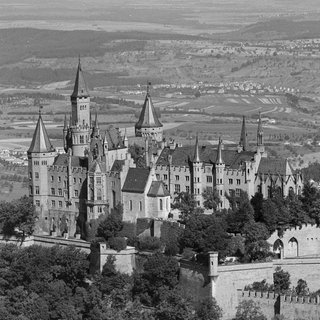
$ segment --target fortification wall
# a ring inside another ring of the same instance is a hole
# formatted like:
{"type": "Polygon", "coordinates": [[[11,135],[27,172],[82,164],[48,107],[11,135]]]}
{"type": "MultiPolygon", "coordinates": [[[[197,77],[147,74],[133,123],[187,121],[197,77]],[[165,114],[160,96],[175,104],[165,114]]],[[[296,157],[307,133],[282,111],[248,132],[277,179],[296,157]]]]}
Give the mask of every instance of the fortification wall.
{"type": "Polygon", "coordinates": [[[286,229],[281,237],[278,236],[278,232],[276,231],[271,235],[268,241],[271,245],[274,245],[276,241],[280,242],[282,247],[283,255],[284,258],[295,257],[311,256],[320,255],[320,228],[315,225],[305,224],[300,227],[295,227],[286,229]]]}
{"type": "Polygon", "coordinates": [[[275,313],[282,315],[284,320],[302,320],[300,319],[309,320],[316,320],[320,319],[320,297],[314,298],[306,297],[288,296],[278,295],[272,292],[256,292],[244,291],[238,290],[238,296],[239,302],[246,300],[251,300],[259,305],[263,314],[270,320],[274,317],[275,313]]]}
{"type": "Polygon", "coordinates": [[[224,266],[218,266],[218,277],[216,281],[216,299],[219,305],[223,309],[224,315],[224,319],[231,319],[235,315],[236,309],[239,303],[237,290],[242,289],[247,285],[253,282],[258,281],[265,279],[270,283],[274,282],[273,281],[273,274],[274,270],[272,261],[268,263],[247,264],[243,264],[224,266]]]}

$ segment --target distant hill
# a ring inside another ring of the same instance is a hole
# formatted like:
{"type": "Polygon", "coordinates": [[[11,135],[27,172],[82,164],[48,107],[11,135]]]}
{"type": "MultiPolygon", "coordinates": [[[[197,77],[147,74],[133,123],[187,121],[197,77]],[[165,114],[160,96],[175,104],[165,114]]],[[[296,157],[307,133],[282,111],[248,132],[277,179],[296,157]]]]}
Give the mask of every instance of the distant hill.
{"type": "Polygon", "coordinates": [[[298,39],[315,38],[319,38],[320,34],[320,20],[306,21],[308,20],[296,21],[289,19],[271,19],[271,20],[260,22],[244,27],[237,31],[216,35],[217,38],[225,40],[278,40],[291,39],[289,40],[298,39]]]}

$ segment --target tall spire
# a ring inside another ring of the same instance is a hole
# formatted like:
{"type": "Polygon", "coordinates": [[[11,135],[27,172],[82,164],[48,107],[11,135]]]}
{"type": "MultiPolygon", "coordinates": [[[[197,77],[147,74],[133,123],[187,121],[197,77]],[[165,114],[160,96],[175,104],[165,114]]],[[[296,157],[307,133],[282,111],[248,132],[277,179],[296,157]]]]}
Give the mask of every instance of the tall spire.
{"type": "Polygon", "coordinates": [[[257,133],[257,146],[262,146],[263,144],[263,130],[261,116],[261,112],[259,112],[258,126],[257,133]]]}
{"type": "Polygon", "coordinates": [[[99,127],[98,118],[97,109],[95,109],[95,119],[92,130],[92,137],[95,136],[99,136],[99,127]]]}
{"type": "Polygon", "coordinates": [[[78,67],[75,81],[73,93],[72,92],[71,98],[78,98],[85,97],[89,97],[89,95],[86,84],[84,80],[83,74],[81,66],[80,56],[79,55],[78,67]]]}
{"type": "Polygon", "coordinates": [[[41,110],[39,108],[39,116],[35,131],[33,137],[30,147],[28,150],[28,154],[29,153],[53,152],[55,150],[51,143],[44,125],[41,114],[41,110]]]}
{"type": "Polygon", "coordinates": [[[220,135],[219,140],[219,141],[217,153],[216,164],[223,164],[224,162],[222,158],[222,144],[223,142],[220,135]]]}
{"type": "Polygon", "coordinates": [[[193,162],[200,162],[199,150],[198,135],[197,133],[195,147],[194,153],[193,162]]]}
{"type": "Polygon", "coordinates": [[[247,151],[248,149],[247,133],[246,126],[246,119],[244,115],[243,117],[242,126],[240,139],[239,146],[243,148],[242,149],[243,151],[247,151]]]}

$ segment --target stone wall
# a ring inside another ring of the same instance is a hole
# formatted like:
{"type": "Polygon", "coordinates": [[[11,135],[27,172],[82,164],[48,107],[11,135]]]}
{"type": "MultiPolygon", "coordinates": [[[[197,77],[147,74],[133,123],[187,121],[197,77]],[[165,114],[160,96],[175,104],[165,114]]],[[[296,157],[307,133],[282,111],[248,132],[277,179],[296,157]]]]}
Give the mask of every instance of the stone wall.
{"type": "Polygon", "coordinates": [[[276,230],[267,241],[274,247],[274,251],[276,251],[280,243],[283,258],[298,257],[309,256],[313,256],[320,255],[320,228],[315,225],[305,224],[300,227],[295,227],[286,229],[281,237],[278,236],[278,232],[276,230]]]}
{"type": "Polygon", "coordinates": [[[259,305],[263,314],[270,320],[274,317],[275,313],[282,315],[284,320],[316,320],[320,319],[320,298],[301,297],[291,296],[278,295],[274,293],[262,292],[238,291],[238,297],[239,301],[249,300],[253,301],[259,305]]]}

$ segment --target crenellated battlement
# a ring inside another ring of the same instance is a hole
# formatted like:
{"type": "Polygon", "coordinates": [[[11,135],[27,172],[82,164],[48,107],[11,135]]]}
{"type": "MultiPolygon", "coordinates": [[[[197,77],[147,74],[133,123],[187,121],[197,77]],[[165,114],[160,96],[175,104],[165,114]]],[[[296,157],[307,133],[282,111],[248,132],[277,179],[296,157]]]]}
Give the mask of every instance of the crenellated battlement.
{"type": "Polygon", "coordinates": [[[286,303],[295,304],[307,304],[320,305],[320,296],[313,297],[307,296],[284,295],[280,295],[276,293],[274,292],[264,292],[250,291],[238,289],[238,297],[240,298],[256,300],[256,299],[267,300],[276,300],[280,296],[280,301],[283,303],[288,302],[286,303]]]}

